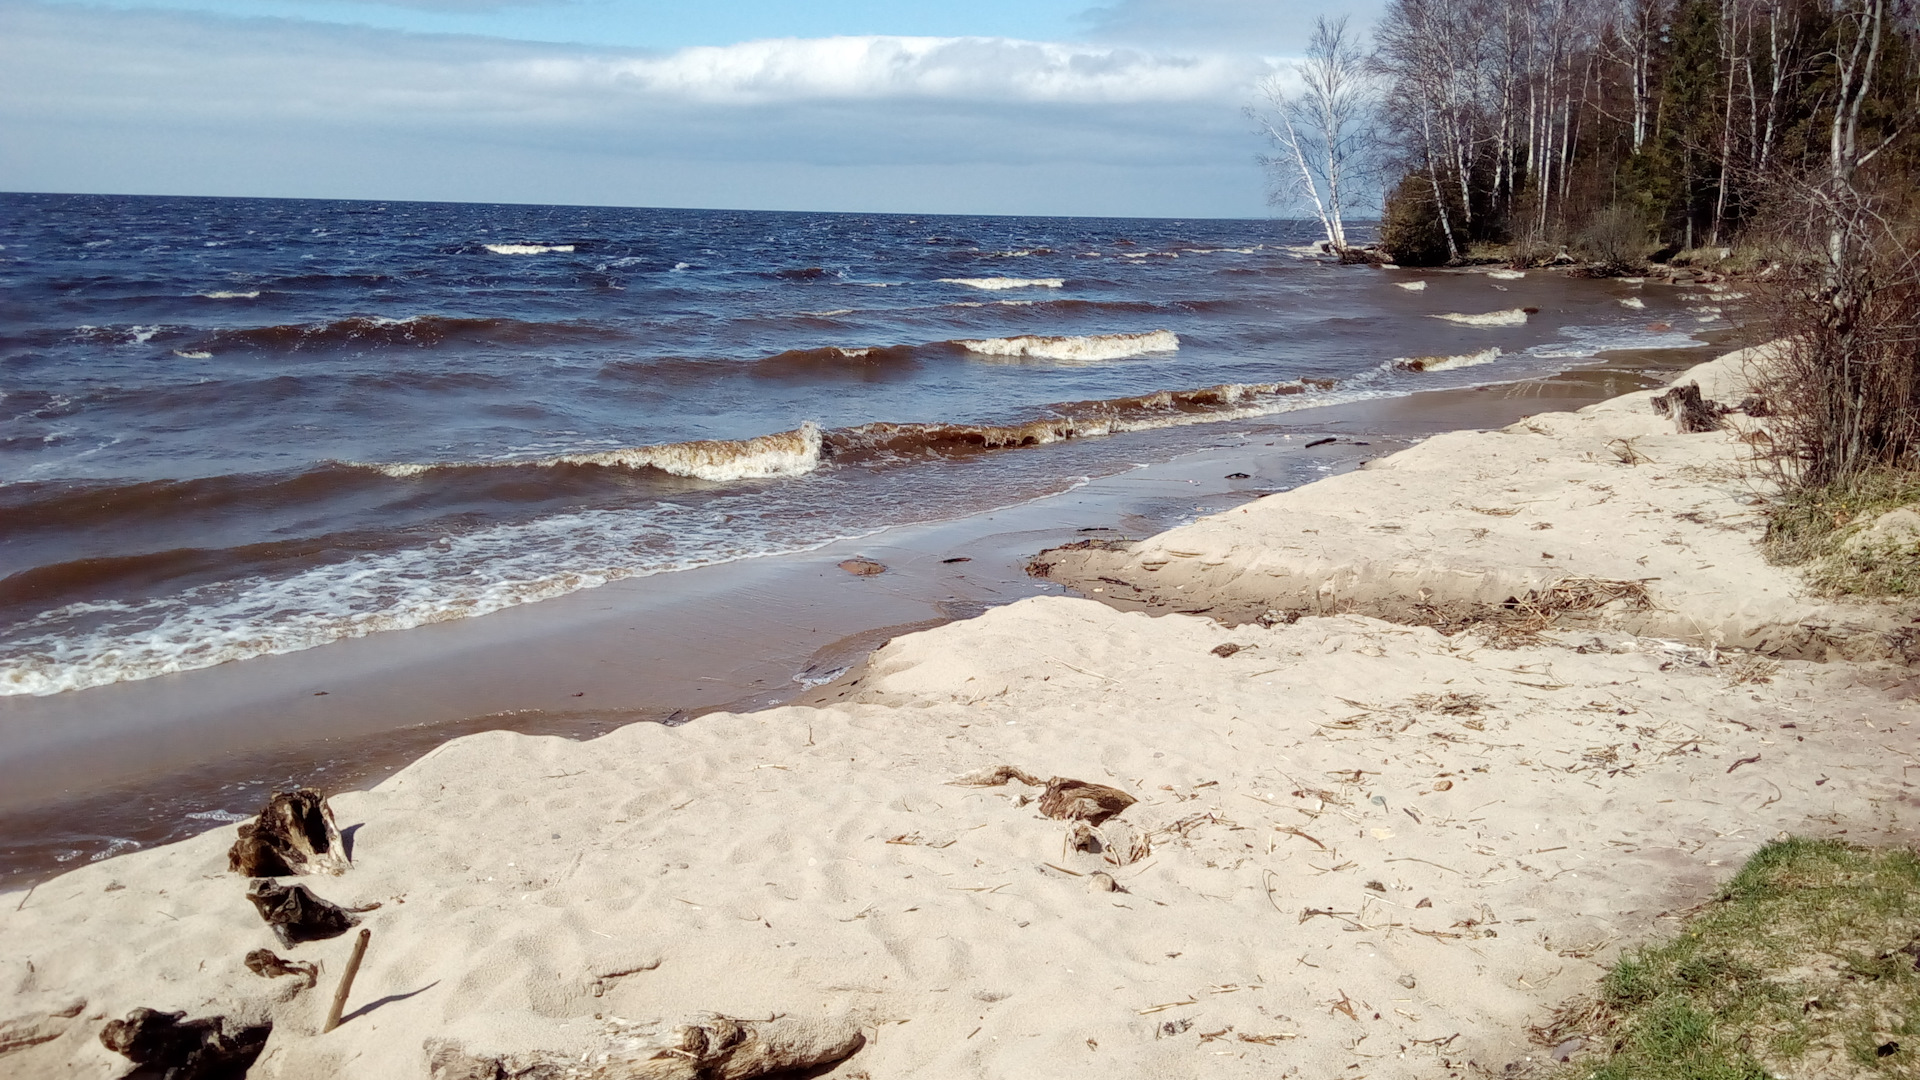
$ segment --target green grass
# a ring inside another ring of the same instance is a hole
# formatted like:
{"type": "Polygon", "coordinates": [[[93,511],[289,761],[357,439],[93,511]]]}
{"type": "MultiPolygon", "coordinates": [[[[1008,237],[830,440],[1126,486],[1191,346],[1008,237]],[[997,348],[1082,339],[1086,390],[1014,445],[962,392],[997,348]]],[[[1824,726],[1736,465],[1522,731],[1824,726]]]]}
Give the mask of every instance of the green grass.
{"type": "Polygon", "coordinates": [[[1920,505],[1920,473],[1902,470],[1880,470],[1817,488],[1798,489],[1782,496],[1771,509],[1764,548],[1768,558],[1775,563],[1804,566],[1810,585],[1826,595],[1885,596],[1920,596],[1920,542],[1848,543],[1879,516],[1889,510],[1920,505]]]}
{"type": "Polygon", "coordinates": [[[1567,1013],[1550,1035],[1555,1040],[1579,1033],[1597,1051],[1567,1067],[1566,1074],[1592,1080],[1770,1080],[1774,1076],[1920,1078],[1920,972],[1908,948],[1920,933],[1920,858],[1904,849],[1870,850],[1831,841],[1791,839],[1769,844],[1756,853],[1714,900],[1692,916],[1676,938],[1624,954],[1602,980],[1595,1003],[1567,1013]]]}

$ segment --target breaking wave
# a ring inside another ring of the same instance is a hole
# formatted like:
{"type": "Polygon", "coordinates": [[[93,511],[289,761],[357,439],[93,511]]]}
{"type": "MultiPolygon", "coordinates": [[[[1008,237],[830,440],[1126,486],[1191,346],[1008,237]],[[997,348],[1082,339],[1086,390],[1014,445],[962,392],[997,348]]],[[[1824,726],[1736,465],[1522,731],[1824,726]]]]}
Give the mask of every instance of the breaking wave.
{"type": "Polygon", "coordinates": [[[1498,280],[1515,280],[1525,278],[1527,272],[1511,270],[1497,269],[1488,272],[1488,277],[1498,280]]]}
{"type": "Polygon", "coordinates": [[[500,255],[533,255],[551,253],[572,253],[576,247],[571,244],[484,244],[483,247],[489,252],[500,255]]]}
{"type": "Polygon", "coordinates": [[[1387,366],[1392,370],[1410,372],[1435,372],[1482,365],[1498,360],[1503,354],[1500,348],[1495,347],[1473,353],[1448,356],[1427,356],[1395,359],[1387,366]]]}
{"type": "Polygon", "coordinates": [[[248,291],[227,291],[219,290],[206,292],[199,294],[202,298],[216,300],[243,299],[256,299],[261,295],[261,291],[256,289],[248,291]]]}
{"type": "Polygon", "coordinates": [[[1049,360],[1069,364],[1084,364],[1178,351],[1178,336],[1167,329],[1150,332],[1071,336],[1024,336],[958,341],[960,345],[972,354],[1000,359],[1030,359],[1049,360]]]}
{"type": "Polygon", "coordinates": [[[815,471],[821,461],[822,435],[819,426],[809,422],[794,430],[740,440],[699,440],[549,456],[535,459],[482,462],[414,463],[347,463],[397,478],[413,477],[441,470],[476,468],[582,466],[654,470],[678,476],[711,481],[796,477],[815,471]]]}
{"type": "Polygon", "coordinates": [[[1041,278],[983,277],[981,278],[947,278],[937,279],[942,283],[960,285],[981,290],[998,291],[1022,288],[1047,288],[1058,289],[1064,287],[1064,278],[1041,278]]]}
{"type": "Polygon", "coordinates": [[[1529,315],[1536,309],[1518,308],[1491,312],[1470,314],[1454,313],[1439,314],[1428,316],[1462,325],[1485,327],[1503,327],[1524,325],[1528,320],[1529,315]]]}

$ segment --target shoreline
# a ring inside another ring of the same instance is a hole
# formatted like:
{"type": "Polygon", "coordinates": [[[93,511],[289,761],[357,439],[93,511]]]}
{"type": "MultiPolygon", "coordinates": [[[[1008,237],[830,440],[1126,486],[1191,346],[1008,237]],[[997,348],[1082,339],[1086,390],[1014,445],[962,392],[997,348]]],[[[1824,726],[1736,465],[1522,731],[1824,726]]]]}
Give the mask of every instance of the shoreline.
{"type": "MultiPolygon", "coordinates": [[[[635,723],[588,742],[493,732],[447,742],[374,788],[332,798],[355,864],[341,875],[287,879],[358,912],[373,941],[339,1030],[317,1026],[349,939],[277,945],[225,863],[231,828],[77,869],[0,908],[10,1071],[25,1077],[117,1074],[98,1031],[137,1005],[271,1028],[253,1077],[480,1075],[644,1055],[681,1021],[714,1015],[846,1033],[818,1076],[1264,1076],[1354,1071],[1378,1078],[1524,1071],[1542,1054],[1524,1032],[1589,987],[1607,962],[1703,897],[1758,844],[1784,832],[1903,843],[1920,834],[1920,799],[1912,791],[1914,682],[1904,665],[1748,660],[1595,623],[1505,643],[1341,612],[1239,627],[1049,594],[895,639],[801,706],[709,715],[681,727],[635,723]],[[980,771],[1005,766],[1116,787],[1134,802],[1092,834],[1037,814],[1021,786],[981,786],[980,771]],[[248,971],[239,958],[260,946],[323,965],[318,989],[248,971]]],[[[1370,467],[1207,516],[1141,544],[1182,543],[1263,510],[1263,529],[1330,488],[1354,488],[1440,452],[1515,479],[1544,471],[1486,451],[1523,430],[1639,416],[1646,392],[1496,430],[1428,441],[1370,467]]],[[[1725,432],[1682,436],[1701,461],[1737,461],[1741,443],[1725,432]]],[[[1620,499],[1660,498],[1668,481],[1618,465],[1620,499]]],[[[1705,475],[1682,481],[1688,498],[1731,500],[1705,475]]],[[[1570,440],[1546,449],[1550,469],[1588,460],[1570,440]]],[[[1378,516],[1419,510],[1378,501],[1351,509],[1378,516]]],[[[1723,529],[1713,541],[1733,552],[1751,539],[1723,529]]]]}
{"type": "MultiPolygon", "coordinates": [[[[74,870],[0,910],[0,966],[12,988],[4,1025],[21,1036],[6,1064],[20,1076],[113,1074],[100,1026],[138,1005],[273,1027],[251,1077],[470,1076],[640,1053],[689,1016],[783,1017],[810,1030],[859,1031],[818,1076],[1263,1076],[1354,1071],[1378,1078],[1529,1069],[1526,1028],[1584,990],[1618,951],[1654,936],[1765,840],[1786,832],[1905,843],[1920,834],[1920,801],[1909,782],[1915,683],[1904,664],[1748,659],[1594,622],[1507,642],[1336,611],[1265,625],[1126,611],[1092,600],[1048,594],[893,640],[800,706],[714,715],[680,727],[635,723],[588,742],[491,732],[448,742],[372,789],[333,797],[355,864],[342,875],[290,879],[359,914],[374,940],[341,1029],[319,1032],[324,992],[247,971],[240,956],[260,946],[323,965],[320,987],[332,987],[349,939],[277,946],[225,861],[231,828],[74,870]],[[1116,787],[1134,801],[1090,836],[979,773],[1003,766],[1116,787]]],[[[1275,536],[1327,490],[1352,491],[1442,453],[1502,485],[1588,462],[1588,448],[1568,436],[1523,462],[1488,450],[1537,426],[1638,422],[1650,394],[1640,391],[1571,413],[1543,413],[1505,429],[1432,439],[1366,468],[1229,509],[1139,543],[1184,544],[1246,519],[1275,536]]],[[[1612,481],[1622,501],[1676,497],[1732,504],[1713,475],[1659,476],[1619,462],[1612,481]]],[[[1743,444],[1723,431],[1679,438],[1699,463],[1738,463],[1743,444]]],[[[1710,528],[1689,542],[1737,553],[1750,537],[1710,528]]],[[[1374,491],[1361,516],[1423,513],[1374,491]]],[[[1578,512],[1566,497],[1539,513],[1578,512]]]]}
{"type": "MultiPolygon", "coordinates": [[[[634,579],[492,614],[162,677],[50,696],[0,698],[0,887],[18,886],[99,854],[176,840],[234,814],[250,813],[271,788],[315,783],[336,790],[376,783],[451,737],[494,728],[583,738],[635,721],[677,721],[715,711],[749,711],[797,700],[817,676],[856,661],[887,638],[1055,588],[1024,573],[1034,552],[1083,535],[1143,535],[1379,455],[1387,441],[1505,423],[1546,403],[1587,403],[1642,384],[1638,372],[1684,366],[1700,349],[1622,351],[1540,378],[1329,406],[1222,425],[1214,446],[1090,481],[1082,487],[971,517],[902,527],[817,550],[634,579]],[[875,579],[852,581],[834,564],[858,556],[879,558],[891,571],[875,579]],[[1380,438],[1376,448],[1336,444],[1298,452],[1308,433],[1380,438]]],[[[1152,461],[1154,432],[1134,439],[1152,461]]]]}

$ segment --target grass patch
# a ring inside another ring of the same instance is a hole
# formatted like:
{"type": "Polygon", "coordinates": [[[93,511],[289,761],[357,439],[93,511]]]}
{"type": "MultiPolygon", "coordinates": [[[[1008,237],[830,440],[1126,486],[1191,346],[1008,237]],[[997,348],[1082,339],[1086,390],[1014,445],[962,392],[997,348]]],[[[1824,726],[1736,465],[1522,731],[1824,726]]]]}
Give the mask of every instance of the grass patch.
{"type": "Polygon", "coordinates": [[[1874,526],[1884,513],[1903,508],[1920,510],[1920,473],[1884,468],[1821,486],[1796,489],[1781,496],[1771,509],[1763,548],[1770,562],[1804,566],[1810,585],[1826,595],[1888,596],[1920,596],[1920,534],[1874,526]]]}
{"type": "Polygon", "coordinates": [[[1563,1010],[1543,1036],[1554,1043],[1578,1034],[1597,1053],[1568,1066],[1564,1073],[1590,1080],[1771,1080],[1775,1077],[1920,1077],[1920,857],[1905,849],[1871,850],[1836,842],[1795,838],[1769,844],[1756,853],[1715,899],[1693,915],[1677,938],[1628,953],[1604,976],[1596,1000],[1563,1010]]]}

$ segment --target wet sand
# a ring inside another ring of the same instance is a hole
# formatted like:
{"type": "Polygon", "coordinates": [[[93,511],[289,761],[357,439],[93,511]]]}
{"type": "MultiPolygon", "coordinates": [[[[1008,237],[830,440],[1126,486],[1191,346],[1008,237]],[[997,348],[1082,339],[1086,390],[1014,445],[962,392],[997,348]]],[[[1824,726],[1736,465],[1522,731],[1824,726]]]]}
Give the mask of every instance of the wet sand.
{"type": "MultiPolygon", "coordinates": [[[[584,739],[634,721],[684,722],[713,711],[749,711],[789,701],[892,637],[1060,587],[1026,577],[1023,565],[1038,551],[1088,534],[1136,537],[1343,470],[1440,431],[1501,426],[1532,412],[1572,409],[1643,387],[1704,357],[1702,349],[1621,352],[1550,378],[1355,403],[1218,426],[1212,446],[1016,507],[953,521],[907,527],[809,552],[635,579],[489,615],[169,676],[40,698],[0,698],[0,885],[23,884],[108,854],[178,839],[255,808],[269,789],[297,782],[340,790],[370,786],[450,738],[493,728],[584,739]],[[887,564],[882,576],[854,578],[835,564],[857,555],[887,564]],[[1308,449],[1305,444],[1331,434],[1340,441],[1308,449]]],[[[1129,436],[1152,461],[1157,432],[1129,436]]]]}

